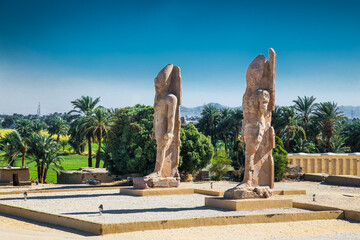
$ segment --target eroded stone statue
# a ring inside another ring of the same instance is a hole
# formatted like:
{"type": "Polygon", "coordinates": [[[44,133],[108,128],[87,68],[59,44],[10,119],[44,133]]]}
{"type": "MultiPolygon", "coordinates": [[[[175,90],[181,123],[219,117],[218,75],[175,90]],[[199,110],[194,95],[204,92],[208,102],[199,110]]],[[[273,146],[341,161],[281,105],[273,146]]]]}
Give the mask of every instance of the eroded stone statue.
{"type": "Polygon", "coordinates": [[[165,187],[178,187],[180,182],[180,178],[178,170],[180,142],[180,115],[181,93],[181,79],[180,68],[171,64],[167,64],[159,73],[155,79],[155,91],[156,91],[154,103],[154,131],[151,137],[156,140],[157,148],[156,163],[154,172],[142,178],[134,178],[134,188],[165,187]]]}
{"type": "Polygon", "coordinates": [[[245,143],[245,169],[243,181],[236,187],[228,190],[224,193],[224,197],[233,199],[250,198],[266,198],[272,196],[272,189],[274,185],[274,165],[272,155],[272,150],[275,145],[274,130],[271,126],[271,112],[275,106],[275,76],[276,56],[274,50],[269,48],[269,61],[261,54],[252,61],[247,70],[246,77],[246,81],[247,85],[242,104],[243,110],[243,140],[245,143]]]}

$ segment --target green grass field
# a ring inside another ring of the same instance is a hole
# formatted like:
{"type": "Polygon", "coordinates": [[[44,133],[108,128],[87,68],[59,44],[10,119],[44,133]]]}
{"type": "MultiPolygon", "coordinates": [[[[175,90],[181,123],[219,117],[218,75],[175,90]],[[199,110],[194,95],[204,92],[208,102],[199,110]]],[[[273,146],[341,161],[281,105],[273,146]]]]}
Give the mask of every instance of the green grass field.
{"type": "MultiPolygon", "coordinates": [[[[62,167],[66,170],[76,170],[82,167],[87,167],[88,163],[88,157],[83,155],[71,154],[70,155],[64,156],[63,157],[62,167]]],[[[30,169],[30,178],[35,180],[36,178],[37,180],[37,171],[36,164],[37,163],[33,162],[33,157],[26,157],[26,163],[30,169]]],[[[57,183],[57,176],[56,172],[52,169],[50,168],[48,171],[46,181],[47,182],[57,183]]],[[[1,156],[0,157],[0,166],[2,167],[7,166],[7,163],[4,161],[2,156],[1,156]]],[[[21,166],[21,158],[20,156],[16,159],[16,163],[15,166],[21,166]]],[[[93,156],[93,166],[95,166],[95,156],[93,156]]],[[[103,166],[103,162],[101,160],[100,166],[102,167],[103,166]]],[[[0,156],[2,153],[3,152],[0,152],[0,156]]]]}
{"type": "MultiPolygon", "coordinates": [[[[86,144],[85,150],[81,155],[75,154],[73,150],[68,143],[65,148],[66,153],[67,152],[71,154],[62,156],[63,158],[62,167],[66,170],[76,170],[82,167],[87,167],[88,163],[88,147],[86,144]]],[[[26,155],[26,163],[30,169],[30,178],[36,180],[37,178],[37,170],[36,163],[32,160],[35,158],[26,155]]],[[[57,183],[57,173],[50,167],[47,174],[46,182],[57,183]]],[[[98,143],[91,143],[92,151],[93,161],[93,167],[95,167],[95,160],[96,162],[95,156],[98,149],[98,143]]],[[[8,165],[4,160],[3,153],[5,152],[0,151],[0,167],[4,167],[8,165]]],[[[0,137],[13,130],[9,129],[1,129],[0,133],[0,137]]],[[[15,162],[15,166],[21,166],[21,155],[19,155],[15,162]]],[[[60,147],[60,154],[63,154],[62,147],[60,147]]],[[[101,161],[100,166],[103,167],[103,161],[101,161]]]]}
{"type": "MultiPolygon", "coordinates": [[[[62,163],[62,167],[66,170],[76,170],[82,167],[87,167],[88,163],[88,145],[85,146],[85,151],[80,155],[75,154],[73,150],[68,143],[64,150],[71,154],[63,156],[64,161],[62,163]]],[[[37,170],[36,163],[32,161],[34,157],[26,156],[26,163],[30,169],[30,178],[35,180],[37,177],[37,170]]],[[[47,174],[46,182],[50,182],[57,183],[57,173],[50,167],[47,174]]],[[[93,162],[93,166],[95,166],[95,155],[98,149],[98,143],[91,143],[92,150],[93,162]]],[[[0,138],[4,137],[8,133],[14,131],[13,129],[0,129],[0,138]]],[[[3,153],[4,152],[0,151],[0,167],[4,167],[8,165],[4,160],[3,153]]],[[[20,154],[16,160],[15,166],[21,166],[21,157],[20,154]]],[[[70,136],[60,136],[60,140],[68,140],[70,136]]],[[[48,135],[47,131],[43,131],[42,134],[48,135]]],[[[63,154],[62,147],[60,147],[60,154],[63,154]]],[[[100,166],[103,167],[103,163],[101,160],[100,166]]],[[[57,136],[53,136],[54,140],[57,136]]]]}

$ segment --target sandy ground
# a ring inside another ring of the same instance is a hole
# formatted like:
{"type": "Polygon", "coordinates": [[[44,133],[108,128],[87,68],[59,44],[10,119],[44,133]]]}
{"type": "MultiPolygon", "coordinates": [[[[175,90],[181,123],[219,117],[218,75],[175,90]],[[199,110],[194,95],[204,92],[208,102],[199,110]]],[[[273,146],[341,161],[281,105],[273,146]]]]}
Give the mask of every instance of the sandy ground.
{"type": "MultiPolygon", "coordinates": [[[[306,202],[313,202],[313,194],[315,194],[316,203],[324,205],[332,206],[344,209],[355,210],[360,211],[360,187],[339,186],[323,184],[319,182],[314,182],[303,181],[299,182],[281,182],[275,183],[274,189],[283,190],[306,190],[306,195],[298,195],[276,196],[274,197],[283,198],[290,198],[295,201],[306,202]]],[[[224,191],[230,187],[236,186],[238,184],[231,182],[214,182],[213,185],[213,190],[224,191]]],[[[182,186],[205,189],[211,189],[210,183],[183,183],[182,186]]]]}
{"type": "Polygon", "coordinates": [[[214,239],[218,240],[223,239],[314,239],[351,239],[356,240],[360,239],[360,224],[341,220],[323,220],[283,223],[253,224],[232,225],[224,226],[201,227],[182,229],[158,230],[113,234],[101,236],[93,236],[63,228],[49,225],[21,221],[17,219],[0,216],[0,239],[13,240],[24,239],[28,240],[55,239],[85,239],[94,240],[127,239],[131,240],[148,239],[165,240],[170,239],[189,240],[187,239],[209,240],[214,239]]]}
{"type": "MultiPolygon", "coordinates": [[[[265,239],[352,239],[360,239],[360,223],[338,220],[324,220],[282,223],[258,224],[251,224],[220,226],[190,228],[184,229],[158,230],[106,235],[104,236],[93,236],[65,228],[27,221],[27,220],[0,215],[0,239],[92,239],[154,239],[158,240],[165,239],[265,239]]],[[[291,196],[283,196],[285,197],[303,201],[312,202],[312,194],[316,193],[316,199],[318,203],[345,208],[347,209],[360,210],[360,188],[334,186],[311,182],[287,182],[275,184],[275,189],[303,189],[307,190],[307,195],[291,196]]],[[[223,191],[237,184],[234,183],[222,182],[217,182],[212,185],[214,190],[223,191]]],[[[210,189],[210,183],[184,183],[181,187],[194,187],[204,189],[210,189]]]]}
{"type": "Polygon", "coordinates": [[[149,196],[141,197],[124,195],[120,195],[118,190],[100,190],[96,191],[68,192],[42,193],[29,193],[25,202],[21,194],[0,196],[0,203],[6,204],[39,211],[52,213],[99,223],[115,223],[180,219],[224,216],[287,213],[304,212],[309,212],[309,210],[294,208],[275,208],[256,210],[233,211],[207,207],[204,206],[206,195],[198,194],[149,196]],[[103,214],[99,216],[98,207],[101,203],[104,208],[103,214]]]}

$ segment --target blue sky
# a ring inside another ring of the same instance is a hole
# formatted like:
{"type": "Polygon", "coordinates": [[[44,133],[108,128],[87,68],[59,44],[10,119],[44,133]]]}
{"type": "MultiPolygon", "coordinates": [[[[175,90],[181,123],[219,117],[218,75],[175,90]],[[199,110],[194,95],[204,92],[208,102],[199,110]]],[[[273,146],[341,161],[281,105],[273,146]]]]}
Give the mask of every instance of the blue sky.
{"type": "Polygon", "coordinates": [[[76,1],[38,1],[0,0],[0,113],[10,114],[15,112],[25,114],[36,113],[37,105],[40,101],[42,113],[61,112],[69,111],[72,107],[70,101],[85,95],[101,98],[101,104],[107,107],[123,107],[138,103],[152,105],[154,94],[153,79],[168,62],[181,67],[183,80],[183,105],[189,107],[215,102],[230,106],[240,106],[245,87],[245,75],[248,64],[261,52],[266,56],[269,47],[274,48],[277,54],[276,105],[290,105],[297,96],[316,96],[318,101],[334,101],[341,105],[360,105],[360,1],[226,1],[135,1],[76,1]]]}

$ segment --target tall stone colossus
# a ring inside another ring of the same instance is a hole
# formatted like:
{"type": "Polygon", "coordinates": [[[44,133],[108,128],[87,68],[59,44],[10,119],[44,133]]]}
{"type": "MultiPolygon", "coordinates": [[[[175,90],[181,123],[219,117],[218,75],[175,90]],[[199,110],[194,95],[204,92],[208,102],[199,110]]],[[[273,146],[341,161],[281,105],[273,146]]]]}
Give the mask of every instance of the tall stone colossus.
{"type": "Polygon", "coordinates": [[[171,64],[167,64],[159,73],[155,79],[154,120],[154,131],[151,137],[156,140],[157,148],[156,163],[154,172],[142,178],[134,178],[134,188],[169,187],[178,187],[180,182],[180,178],[178,170],[180,147],[180,129],[181,125],[180,118],[181,90],[181,79],[180,68],[171,64]]]}
{"type": "Polygon", "coordinates": [[[243,109],[243,140],[245,143],[245,164],[244,181],[234,188],[229,189],[225,192],[224,197],[233,199],[248,198],[255,198],[270,197],[272,193],[271,189],[274,185],[274,164],[272,156],[272,150],[275,145],[274,130],[271,126],[271,112],[275,107],[275,77],[276,55],[274,50],[269,48],[269,61],[261,54],[256,57],[251,63],[247,69],[246,78],[247,87],[243,97],[243,101],[242,105],[243,109]]]}

